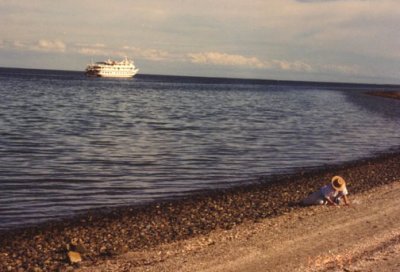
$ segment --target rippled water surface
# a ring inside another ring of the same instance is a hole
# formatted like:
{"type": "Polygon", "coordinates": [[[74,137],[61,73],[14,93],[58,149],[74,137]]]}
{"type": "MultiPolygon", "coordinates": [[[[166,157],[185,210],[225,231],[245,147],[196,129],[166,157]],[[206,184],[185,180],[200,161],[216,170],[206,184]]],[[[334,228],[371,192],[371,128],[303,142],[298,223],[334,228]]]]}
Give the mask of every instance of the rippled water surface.
{"type": "Polygon", "coordinates": [[[90,208],[141,203],[161,198],[182,195],[194,190],[207,189],[254,181],[259,176],[294,171],[300,167],[314,167],[357,159],[400,145],[400,101],[366,96],[361,93],[366,87],[352,86],[340,89],[316,85],[254,81],[183,78],[139,75],[131,80],[87,79],[79,73],[65,72],[1,69],[0,77],[0,229],[71,214],[90,208]]]}

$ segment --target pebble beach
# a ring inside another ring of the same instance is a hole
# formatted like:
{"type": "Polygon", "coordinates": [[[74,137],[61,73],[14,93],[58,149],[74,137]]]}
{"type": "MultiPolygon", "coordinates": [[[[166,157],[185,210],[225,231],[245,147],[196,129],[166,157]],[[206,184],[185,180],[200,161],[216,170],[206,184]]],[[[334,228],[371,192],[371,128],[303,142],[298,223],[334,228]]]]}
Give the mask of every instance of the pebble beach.
{"type": "Polygon", "coordinates": [[[224,190],[205,192],[181,199],[161,202],[141,207],[127,207],[104,210],[95,210],[80,216],[55,222],[51,222],[33,227],[4,231],[0,235],[0,271],[70,271],[81,266],[90,266],[106,259],[110,259],[130,251],[149,250],[157,246],[206,234],[218,229],[229,230],[245,222],[255,222],[271,218],[303,208],[296,204],[310,192],[317,189],[336,175],[340,175],[346,179],[351,194],[358,194],[375,187],[393,182],[400,179],[400,152],[395,152],[380,155],[376,157],[335,166],[331,166],[297,174],[271,177],[261,180],[256,184],[224,190]],[[72,263],[68,255],[70,251],[79,252],[82,261],[72,263]]]}

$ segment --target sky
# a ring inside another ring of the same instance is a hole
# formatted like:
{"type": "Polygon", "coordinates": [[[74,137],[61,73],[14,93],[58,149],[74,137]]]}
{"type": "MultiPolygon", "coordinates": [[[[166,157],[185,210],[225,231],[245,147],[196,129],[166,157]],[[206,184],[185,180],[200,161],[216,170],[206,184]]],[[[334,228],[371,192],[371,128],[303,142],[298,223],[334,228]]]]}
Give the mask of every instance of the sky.
{"type": "Polygon", "coordinates": [[[109,58],[117,60],[127,56],[133,59],[142,74],[151,74],[291,80],[400,84],[400,0],[394,0],[195,0],[71,0],[65,1],[43,0],[0,0],[0,67],[15,67],[83,71],[90,61],[102,61],[109,58]]]}

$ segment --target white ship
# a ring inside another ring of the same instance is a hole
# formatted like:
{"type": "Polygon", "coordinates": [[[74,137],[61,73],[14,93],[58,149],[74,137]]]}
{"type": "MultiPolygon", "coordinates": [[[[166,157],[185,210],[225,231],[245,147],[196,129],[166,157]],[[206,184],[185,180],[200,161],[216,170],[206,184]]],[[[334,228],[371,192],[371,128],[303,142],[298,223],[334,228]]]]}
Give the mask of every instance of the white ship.
{"type": "Polygon", "coordinates": [[[134,76],[139,70],[135,66],[133,60],[128,60],[130,59],[126,58],[119,62],[111,60],[110,59],[104,62],[98,62],[90,64],[86,67],[85,74],[88,76],[104,77],[125,78],[129,78],[134,76]]]}

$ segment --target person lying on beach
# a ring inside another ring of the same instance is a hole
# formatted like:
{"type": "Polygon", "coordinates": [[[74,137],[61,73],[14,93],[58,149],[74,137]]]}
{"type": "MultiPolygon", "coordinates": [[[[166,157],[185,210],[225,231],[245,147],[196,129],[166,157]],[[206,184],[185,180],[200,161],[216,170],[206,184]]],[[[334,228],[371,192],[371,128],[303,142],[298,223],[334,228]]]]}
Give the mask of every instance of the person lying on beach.
{"type": "Polygon", "coordinates": [[[312,205],[332,205],[336,206],[340,204],[342,197],[345,205],[351,205],[347,197],[348,193],[345,180],[339,176],[334,176],[329,184],[324,186],[317,191],[311,194],[300,203],[305,206],[312,205]]]}

